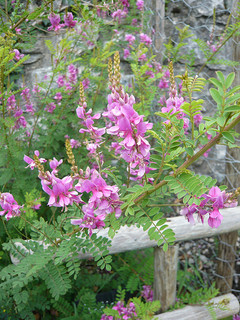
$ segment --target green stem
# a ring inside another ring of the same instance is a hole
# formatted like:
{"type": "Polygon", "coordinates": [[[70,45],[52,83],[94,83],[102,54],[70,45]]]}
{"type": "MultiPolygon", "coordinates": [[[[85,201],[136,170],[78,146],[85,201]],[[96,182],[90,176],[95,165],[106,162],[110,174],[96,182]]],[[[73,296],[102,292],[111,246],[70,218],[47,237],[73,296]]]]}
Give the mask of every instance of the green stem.
{"type": "Polygon", "coordinates": [[[230,34],[221,44],[216,51],[211,54],[206,61],[202,66],[198,72],[198,76],[200,74],[203,69],[204,69],[207,64],[219,51],[225,44],[234,34],[235,33],[239,30],[239,26],[238,28],[234,29],[230,34]]]}
{"type": "Polygon", "coordinates": [[[4,221],[2,217],[2,219],[3,225],[6,232],[10,240],[10,241],[17,252],[23,257],[25,257],[25,255],[21,252],[20,252],[15,244],[12,239],[8,231],[4,221]]]}
{"type": "Polygon", "coordinates": [[[34,229],[38,232],[45,236],[54,246],[58,247],[56,243],[50,238],[49,239],[48,235],[43,232],[39,229],[37,228],[31,223],[27,220],[21,215],[20,216],[21,220],[22,219],[27,223],[34,229]]]}
{"type": "Polygon", "coordinates": [[[185,204],[179,203],[166,203],[164,204],[151,204],[146,206],[149,207],[170,207],[177,206],[175,207],[180,206],[186,206],[185,204]]]}
{"type": "MultiPolygon", "coordinates": [[[[169,176],[176,176],[181,172],[187,168],[192,164],[199,158],[207,151],[215,145],[216,145],[222,136],[222,133],[218,133],[215,137],[210,140],[207,144],[203,146],[203,148],[190,158],[188,159],[173,173],[169,176]]],[[[166,184],[168,182],[164,180],[155,185],[154,189],[145,192],[137,198],[134,202],[137,204],[144,199],[149,195],[153,193],[160,188],[166,184]]],[[[226,126],[224,131],[228,131],[230,130],[237,125],[240,121],[240,115],[239,115],[227,126],[226,126]]]]}

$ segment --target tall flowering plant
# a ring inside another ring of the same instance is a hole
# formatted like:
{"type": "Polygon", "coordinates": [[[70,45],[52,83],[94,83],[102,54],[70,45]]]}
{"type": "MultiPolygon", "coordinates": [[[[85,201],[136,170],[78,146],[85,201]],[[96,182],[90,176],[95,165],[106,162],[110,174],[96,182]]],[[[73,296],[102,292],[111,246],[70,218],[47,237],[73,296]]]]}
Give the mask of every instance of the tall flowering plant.
{"type": "MultiPolygon", "coordinates": [[[[189,167],[219,142],[235,147],[235,126],[240,120],[238,103],[240,87],[232,87],[234,73],[225,76],[217,71],[217,79],[209,79],[212,86],[210,93],[217,106],[214,118],[202,118],[203,99],[195,99],[193,93],[202,89],[207,80],[185,74],[174,77],[173,62],[163,67],[150,53],[152,40],[142,24],[144,11],[144,1],[131,2],[122,0],[115,3],[93,4],[92,12],[87,6],[76,6],[73,12],[55,13],[48,0],[32,13],[17,2],[10,10],[12,17],[4,27],[0,41],[0,68],[1,148],[0,205],[1,227],[12,240],[2,245],[5,251],[10,252],[19,264],[7,266],[0,271],[0,303],[17,310],[23,319],[27,317],[27,304],[39,309],[39,291],[41,291],[43,308],[49,309],[49,300],[59,301],[71,289],[80,271],[78,255],[79,250],[91,253],[99,269],[110,273],[112,258],[107,251],[115,234],[123,224],[139,224],[165,251],[174,241],[174,233],[167,227],[163,207],[170,206],[177,196],[180,212],[191,223],[207,223],[212,228],[218,228],[223,220],[219,209],[238,205],[236,200],[239,190],[229,193],[212,178],[195,174],[189,167]],[[35,22],[43,13],[48,22],[45,32],[64,36],[55,47],[51,41],[47,39],[46,44],[52,56],[52,72],[29,88],[24,79],[19,89],[14,82],[10,83],[9,78],[29,58],[23,52],[21,43],[17,41],[22,33],[31,31],[35,22]],[[131,62],[135,81],[125,86],[121,82],[120,64],[123,60],[131,62]],[[99,45],[97,31],[109,26],[109,18],[116,29],[111,30],[111,38],[99,45]],[[109,238],[98,237],[98,230],[108,228],[109,238]],[[131,17],[131,24],[125,33],[123,22],[131,17]],[[157,112],[153,115],[150,106],[157,99],[157,112]],[[81,8],[81,20],[74,15],[81,8]],[[133,19],[130,15],[131,5],[135,14],[133,19]],[[79,56],[79,46],[84,52],[79,56]],[[49,299],[44,299],[46,291],[49,299]]],[[[126,307],[121,300],[105,318],[112,318],[111,312],[126,319],[139,316],[138,301],[133,299],[126,307]]],[[[142,294],[146,300],[152,299],[151,289],[146,286],[142,294]]],[[[78,296],[76,304],[81,300],[78,296]]]]}

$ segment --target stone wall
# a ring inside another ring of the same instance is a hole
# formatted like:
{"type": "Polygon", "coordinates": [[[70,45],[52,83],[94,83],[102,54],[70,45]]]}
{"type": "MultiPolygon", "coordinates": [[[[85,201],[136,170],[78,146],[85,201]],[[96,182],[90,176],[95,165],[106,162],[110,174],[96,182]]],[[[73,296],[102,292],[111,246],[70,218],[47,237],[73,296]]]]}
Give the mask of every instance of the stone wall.
{"type": "MultiPolygon", "coordinates": [[[[228,18],[231,12],[232,0],[168,0],[164,6],[164,0],[145,0],[145,8],[150,11],[148,26],[148,34],[154,37],[154,44],[153,48],[156,53],[159,60],[165,58],[163,52],[163,42],[167,42],[171,38],[174,44],[178,44],[178,32],[175,27],[183,28],[188,25],[194,39],[199,38],[205,41],[209,40],[211,36],[213,28],[213,15],[214,7],[216,14],[216,22],[214,27],[213,42],[218,39],[221,34],[223,34],[228,18]]],[[[51,74],[51,55],[45,44],[45,39],[50,39],[56,44],[65,35],[62,33],[57,36],[50,32],[39,32],[37,41],[33,50],[23,52],[31,55],[30,59],[25,62],[25,75],[26,83],[31,86],[36,81],[42,81],[45,75],[51,74]]],[[[201,159],[197,164],[196,168],[198,172],[216,177],[218,181],[223,182],[225,175],[225,166],[226,148],[223,146],[218,146],[209,153],[208,160],[201,159]]],[[[190,38],[187,45],[182,50],[182,55],[193,50],[195,57],[194,68],[199,69],[205,61],[205,57],[199,49],[197,44],[190,38]]],[[[226,74],[232,71],[231,68],[221,64],[219,65],[207,64],[203,71],[200,75],[207,79],[215,75],[215,70],[220,70],[226,74]]],[[[207,99],[205,106],[204,114],[212,115],[214,111],[215,105],[208,94],[208,89],[204,94],[204,99],[207,99]]],[[[218,56],[219,59],[231,59],[232,53],[232,46],[229,44],[224,46],[218,56]]],[[[63,11],[66,7],[66,2],[63,0],[54,0],[54,10],[63,11]]],[[[184,61],[180,61],[175,67],[175,73],[183,73],[185,69],[184,61]]],[[[40,0],[35,0],[32,6],[32,10],[38,6],[40,0]]],[[[122,70],[129,70],[129,66],[125,65],[122,70]]],[[[125,80],[129,79],[130,75],[125,73],[125,80]]]]}

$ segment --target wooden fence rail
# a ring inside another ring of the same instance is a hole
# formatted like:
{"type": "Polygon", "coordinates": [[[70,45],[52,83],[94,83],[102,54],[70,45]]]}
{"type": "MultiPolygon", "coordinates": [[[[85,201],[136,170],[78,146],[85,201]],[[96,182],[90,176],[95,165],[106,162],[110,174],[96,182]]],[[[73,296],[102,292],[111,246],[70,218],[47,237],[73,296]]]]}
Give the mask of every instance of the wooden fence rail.
{"type": "MultiPolygon", "coordinates": [[[[177,260],[178,245],[170,247],[168,252],[164,253],[162,249],[157,247],[157,242],[149,239],[148,232],[133,225],[131,226],[122,226],[118,232],[112,240],[111,247],[108,248],[111,255],[112,254],[134,250],[139,250],[151,247],[155,247],[154,258],[155,262],[154,275],[154,298],[161,301],[161,310],[164,311],[166,310],[175,303],[176,289],[177,280],[176,282],[178,258],[177,260]]],[[[167,220],[168,226],[174,231],[177,242],[216,236],[220,234],[224,234],[228,232],[240,230],[240,207],[221,209],[220,211],[223,216],[222,224],[216,229],[210,228],[205,220],[205,224],[198,223],[195,225],[190,225],[183,216],[174,217],[167,220]]],[[[108,237],[108,228],[97,231],[98,236],[108,237]]],[[[79,259],[85,259],[91,257],[91,253],[83,253],[79,249],[79,259]]],[[[236,308],[231,309],[231,304],[229,304],[230,315],[239,312],[236,308]]],[[[188,307],[187,312],[191,312],[195,313],[197,309],[188,307]]],[[[191,318],[181,316],[180,318],[177,312],[174,320],[176,317],[183,320],[191,318]]],[[[200,317],[198,318],[194,317],[190,319],[207,319],[209,318],[200,317]]],[[[157,319],[174,319],[164,317],[154,318],[157,319]]],[[[18,246],[23,247],[22,243],[14,243],[18,246]]],[[[18,263],[12,256],[12,263],[18,263]]],[[[206,307],[201,307],[204,316],[204,314],[206,307]]],[[[184,314],[184,309],[181,309],[182,315],[184,314]]],[[[221,259],[224,259],[224,253],[221,259]]],[[[238,307],[239,309],[239,303],[237,303],[238,307]]],[[[220,317],[216,319],[222,319],[220,317]]]]}

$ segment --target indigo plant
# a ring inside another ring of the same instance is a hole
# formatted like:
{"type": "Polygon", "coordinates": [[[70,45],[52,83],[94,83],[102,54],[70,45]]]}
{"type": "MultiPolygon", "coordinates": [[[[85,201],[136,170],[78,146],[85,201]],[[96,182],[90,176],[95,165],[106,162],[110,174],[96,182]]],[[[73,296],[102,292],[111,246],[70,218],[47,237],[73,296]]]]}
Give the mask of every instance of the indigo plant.
{"type": "MultiPolygon", "coordinates": [[[[240,122],[239,110],[240,86],[233,86],[235,76],[232,72],[226,77],[218,70],[217,78],[203,79],[194,74],[191,68],[182,75],[175,76],[174,64],[179,58],[180,46],[174,48],[169,44],[165,47],[172,57],[164,66],[157,61],[151,50],[152,39],[144,25],[145,14],[144,1],[112,1],[88,3],[78,0],[71,2],[65,12],[54,12],[54,0],[44,1],[30,13],[30,1],[23,2],[16,0],[5,6],[0,1],[0,9],[4,16],[1,20],[0,53],[0,183],[1,247],[4,252],[4,266],[0,266],[0,300],[9,314],[24,319],[34,319],[34,312],[50,320],[54,316],[69,319],[114,319],[119,316],[123,319],[150,319],[154,312],[159,309],[159,302],[152,302],[151,284],[146,282],[141,295],[124,304],[124,298],[118,300],[116,306],[103,311],[102,304],[96,303],[96,293],[81,288],[81,270],[85,264],[79,260],[79,252],[91,254],[97,271],[108,274],[112,272],[112,257],[108,254],[112,239],[122,226],[136,224],[148,232],[149,237],[165,250],[175,242],[174,232],[168,227],[164,208],[171,205],[176,197],[182,209],[180,213],[191,223],[195,223],[195,215],[200,223],[207,223],[212,228],[217,228],[223,220],[219,209],[236,206],[239,190],[229,194],[224,186],[216,186],[216,180],[190,170],[191,165],[218,143],[236,147],[234,127],[240,122]],[[24,78],[24,63],[29,57],[24,50],[35,44],[37,28],[56,37],[62,36],[56,45],[47,38],[46,45],[51,55],[51,73],[29,86],[24,78]],[[213,117],[204,117],[202,113],[204,100],[199,98],[207,81],[213,84],[210,93],[217,106],[213,117]],[[121,80],[121,64],[123,60],[131,65],[132,81],[125,86],[121,80]],[[158,110],[154,115],[154,124],[147,118],[152,112],[151,106],[157,101],[158,110]],[[103,228],[108,228],[108,238],[99,236],[98,231],[103,228]],[[83,308],[87,300],[88,310],[83,308]],[[14,264],[9,262],[9,253],[14,264]]],[[[206,55],[210,61],[239,28],[239,21],[228,28],[220,45],[213,50],[212,43],[199,42],[202,47],[207,46],[206,55]]],[[[180,30],[182,45],[189,34],[187,30],[180,30]]],[[[135,287],[139,290],[140,282],[135,287]]]]}

